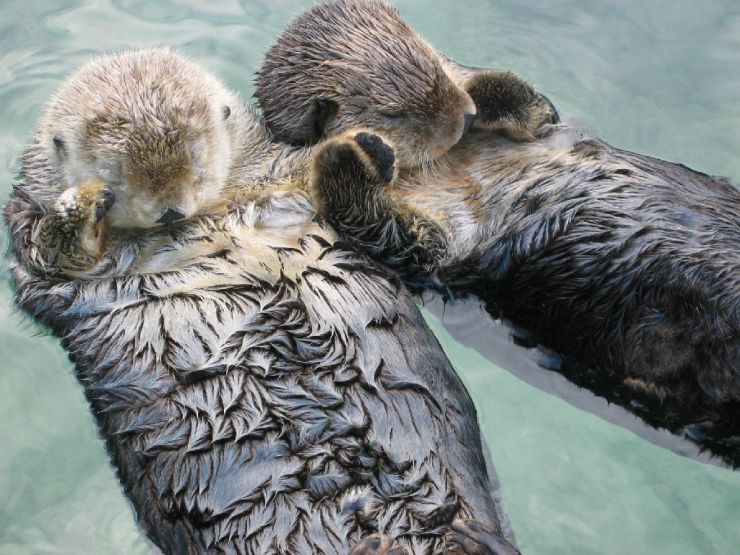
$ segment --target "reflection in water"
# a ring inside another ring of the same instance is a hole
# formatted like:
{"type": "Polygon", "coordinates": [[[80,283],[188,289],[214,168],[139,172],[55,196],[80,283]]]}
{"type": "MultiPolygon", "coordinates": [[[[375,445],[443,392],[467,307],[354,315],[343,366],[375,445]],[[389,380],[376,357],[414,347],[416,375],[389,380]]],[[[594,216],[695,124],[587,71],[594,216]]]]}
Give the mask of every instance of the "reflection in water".
{"type": "Polygon", "coordinates": [[[563,360],[559,355],[543,348],[519,346],[516,337],[520,332],[498,320],[494,320],[486,311],[482,302],[473,297],[446,303],[436,294],[424,298],[423,306],[438,318],[447,331],[456,341],[473,349],[497,366],[506,369],[521,380],[578,408],[624,428],[648,441],[677,453],[703,462],[726,466],[721,459],[702,449],[690,440],[663,429],[656,429],[623,408],[573,383],[556,371],[562,371],[563,360]]]}

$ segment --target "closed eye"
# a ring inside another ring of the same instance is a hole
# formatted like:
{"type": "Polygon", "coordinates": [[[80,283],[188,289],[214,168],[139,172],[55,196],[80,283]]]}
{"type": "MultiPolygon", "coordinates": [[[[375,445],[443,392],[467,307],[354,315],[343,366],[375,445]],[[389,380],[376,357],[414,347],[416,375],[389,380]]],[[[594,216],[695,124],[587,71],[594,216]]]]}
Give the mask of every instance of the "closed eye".
{"type": "Polygon", "coordinates": [[[405,112],[401,109],[397,108],[381,108],[378,112],[382,117],[389,119],[401,119],[406,116],[405,112]]]}

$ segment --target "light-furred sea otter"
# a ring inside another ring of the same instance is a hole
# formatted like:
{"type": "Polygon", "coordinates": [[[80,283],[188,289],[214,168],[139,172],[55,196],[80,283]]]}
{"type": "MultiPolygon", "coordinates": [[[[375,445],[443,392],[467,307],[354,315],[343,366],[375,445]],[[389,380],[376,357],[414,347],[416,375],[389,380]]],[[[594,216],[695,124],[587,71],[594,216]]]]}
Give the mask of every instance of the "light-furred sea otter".
{"type": "MultiPolygon", "coordinates": [[[[365,109],[337,122],[322,122],[322,135],[338,146],[318,162],[328,170],[313,183],[319,209],[354,245],[414,279],[422,278],[460,292],[476,292],[488,301],[491,310],[529,331],[535,340],[579,362],[563,370],[570,378],[639,414],[649,422],[686,435],[733,464],[740,465],[740,193],[733,185],[682,166],[619,150],[557,121],[557,116],[532,118],[530,132],[540,140],[513,142],[500,134],[476,128],[444,156],[416,169],[399,160],[400,171],[395,178],[393,144],[407,142],[401,121],[392,137],[372,114],[383,111],[382,99],[359,91],[335,97],[337,114],[362,99],[365,109]],[[368,155],[385,162],[374,172],[366,172],[368,155]]],[[[305,91],[318,87],[351,90],[355,75],[323,69],[313,61],[324,57],[339,67],[361,65],[374,89],[391,90],[394,104],[418,102],[416,88],[396,79],[386,68],[417,66],[419,37],[400,21],[399,12],[379,1],[332,0],[294,21],[270,52],[259,78],[258,101],[266,106],[277,83],[270,75],[279,75],[281,104],[306,105],[305,91]],[[295,37],[311,37],[310,59],[295,37]],[[330,24],[341,31],[341,37],[324,31],[330,24]]],[[[506,113],[538,114],[529,99],[539,98],[538,107],[552,106],[510,73],[507,87],[500,87],[500,74],[466,69],[447,61],[447,71],[470,92],[477,105],[478,120],[507,119],[506,113]]],[[[276,114],[266,109],[268,125],[283,129],[291,125],[276,114]]]]}
{"type": "Polygon", "coordinates": [[[301,171],[309,155],[276,145],[256,114],[203,68],[164,49],[121,53],[95,60],[79,69],[56,93],[23,157],[22,175],[4,211],[12,238],[11,270],[17,284],[17,304],[60,337],[73,362],[124,488],[148,537],[165,553],[437,553],[442,551],[516,554],[502,509],[491,491],[473,404],[403,286],[380,266],[341,246],[302,192],[307,175],[319,176],[323,170],[301,171]]]}

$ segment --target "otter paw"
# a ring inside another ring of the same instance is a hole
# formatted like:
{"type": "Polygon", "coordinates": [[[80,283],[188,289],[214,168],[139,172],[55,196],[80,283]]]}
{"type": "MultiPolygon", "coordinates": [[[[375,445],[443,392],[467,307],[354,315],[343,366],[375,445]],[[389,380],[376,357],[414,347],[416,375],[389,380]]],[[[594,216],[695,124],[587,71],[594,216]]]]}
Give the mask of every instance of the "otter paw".
{"type": "Polygon", "coordinates": [[[395,155],[393,149],[382,140],[379,136],[366,132],[360,132],[355,135],[354,140],[367,155],[376,167],[378,174],[385,183],[389,182],[393,179],[395,159],[395,155]]]}
{"type": "Polygon", "coordinates": [[[453,522],[445,536],[446,553],[455,554],[484,555],[521,555],[518,549],[502,537],[487,529],[478,522],[473,520],[458,520],[453,522]]]}
{"type": "Polygon", "coordinates": [[[309,183],[321,211],[329,215],[340,213],[349,208],[353,209],[364,202],[371,204],[376,195],[382,194],[382,187],[393,179],[395,168],[395,156],[392,148],[379,137],[368,132],[351,132],[341,136],[327,140],[318,149],[312,160],[312,169],[309,183]]]}
{"type": "Polygon", "coordinates": [[[513,140],[518,142],[535,140],[535,133],[542,124],[558,122],[559,118],[555,109],[548,99],[540,94],[528,83],[511,72],[484,71],[476,75],[465,84],[465,89],[472,98],[476,106],[477,116],[474,127],[503,133],[513,140]]]}
{"type": "Polygon", "coordinates": [[[61,194],[41,229],[42,241],[49,252],[51,257],[61,268],[75,270],[90,267],[98,260],[102,252],[107,230],[104,219],[115,202],[115,196],[99,182],[91,181],[67,190],[61,194]]]}
{"type": "Polygon", "coordinates": [[[381,536],[377,534],[373,534],[365,539],[351,550],[349,555],[407,555],[408,553],[405,548],[395,545],[385,536],[381,536]]]}
{"type": "Polygon", "coordinates": [[[477,111],[476,125],[486,127],[502,121],[510,120],[521,121],[526,114],[526,110],[534,101],[536,97],[536,91],[526,82],[511,72],[503,72],[485,71],[476,75],[465,84],[465,89],[474,101],[477,111]]]}

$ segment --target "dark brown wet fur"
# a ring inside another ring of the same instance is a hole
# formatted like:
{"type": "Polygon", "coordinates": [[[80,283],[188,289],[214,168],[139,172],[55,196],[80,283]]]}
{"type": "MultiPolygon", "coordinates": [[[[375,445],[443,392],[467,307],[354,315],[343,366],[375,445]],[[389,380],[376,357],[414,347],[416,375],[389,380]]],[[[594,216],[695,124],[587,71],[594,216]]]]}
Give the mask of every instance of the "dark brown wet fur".
{"type": "MultiPolygon", "coordinates": [[[[476,131],[453,150],[444,164],[420,173],[403,172],[391,184],[378,177],[384,172],[359,171],[352,178],[350,156],[338,161],[334,176],[314,186],[322,211],[355,245],[398,269],[413,281],[462,293],[475,292],[488,301],[491,312],[529,331],[533,342],[544,344],[574,361],[566,375],[658,425],[683,433],[734,465],[739,464],[740,408],[740,194],[734,186],[682,166],[619,150],[564,126],[554,126],[542,142],[517,144],[476,131]]],[[[352,133],[332,141],[350,141],[352,133]]]]}
{"type": "MultiPolygon", "coordinates": [[[[686,434],[733,464],[740,464],[740,195],[734,186],[685,167],[616,149],[558,122],[557,112],[549,101],[512,73],[465,68],[439,56],[447,74],[472,95],[479,113],[473,130],[444,157],[416,169],[400,167],[397,179],[385,155],[368,164],[366,159],[383,148],[366,148],[368,134],[376,133],[395,148],[399,136],[386,137],[374,118],[361,115],[331,129],[331,154],[316,156],[328,178],[314,181],[314,190],[321,212],[357,246],[405,274],[409,279],[460,292],[476,292],[488,301],[491,312],[529,331],[531,343],[541,343],[569,357],[568,376],[640,415],[653,424],[686,434]]],[[[396,54],[391,68],[368,64],[361,78],[395,90],[396,97],[415,99],[416,88],[393,78],[430,49],[416,50],[419,38],[407,26],[395,42],[381,26],[398,21],[398,13],[375,2],[379,16],[364,8],[370,3],[342,0],[326,4],[332,11],[315,10],[289,27],[289,34],[311,33],[325,24],[364,30],[361,38],[341,44],[342,51],[363,52],[365,44],[379,40],[396,54]]],[[[289,58],[273,57],[269,68],[286,83],[295,69],[289,58]]],[[[312,51],[317,58],[333,56],[337,48],[321,34],[312,51]]],[[[316,69],[307,82],[341,83],[335,74],[316,69]]],[[[419,141],[410,125],[402,141],[419,141]]],[[[282,123],[278,114],[267,112],[268,124],[282,123]]],[[[347,94],[343,102],[350,105],[355,99],[347,94]]],[[[279,41],[273,52],[285,46],[279,41]]]]}

